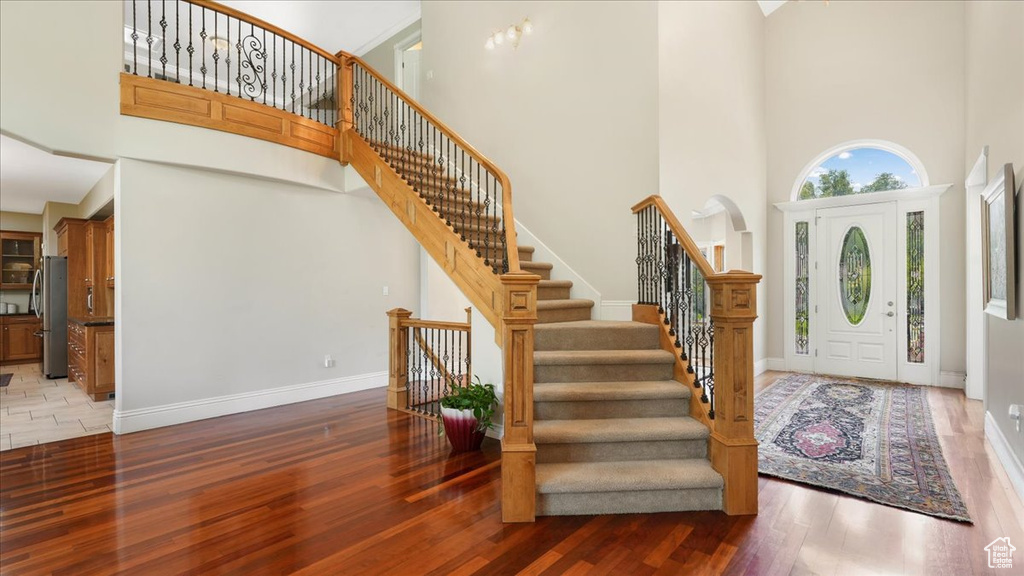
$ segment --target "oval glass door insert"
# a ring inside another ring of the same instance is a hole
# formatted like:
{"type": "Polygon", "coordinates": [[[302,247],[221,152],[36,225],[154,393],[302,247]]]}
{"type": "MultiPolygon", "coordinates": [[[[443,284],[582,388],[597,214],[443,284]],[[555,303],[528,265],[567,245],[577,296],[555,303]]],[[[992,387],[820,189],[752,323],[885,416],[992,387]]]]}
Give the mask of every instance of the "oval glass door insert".
{"type": "Polygon", "coordinates": [[[860,227],[854,226],[847,231],[842,244],[839,261],[839,293],[841,307],[849,323],[853,325],[859,325],[863,320],[869,304],[871,288],[871,262],[869,250],[866,238],[860,227]]]}

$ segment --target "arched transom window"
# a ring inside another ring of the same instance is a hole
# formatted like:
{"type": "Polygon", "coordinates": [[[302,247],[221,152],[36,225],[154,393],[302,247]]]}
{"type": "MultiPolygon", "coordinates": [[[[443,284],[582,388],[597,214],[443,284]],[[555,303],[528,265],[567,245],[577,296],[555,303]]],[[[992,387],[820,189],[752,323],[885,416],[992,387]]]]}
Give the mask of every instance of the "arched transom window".
{"type": "Polygon", "coordinates": [[[828,151],[805,169],[795,194],[797,200],[835,197],[920,187],[927,185],[926,177],[916,158],[894,145],[861,143],[852,143],[828,151]]]}

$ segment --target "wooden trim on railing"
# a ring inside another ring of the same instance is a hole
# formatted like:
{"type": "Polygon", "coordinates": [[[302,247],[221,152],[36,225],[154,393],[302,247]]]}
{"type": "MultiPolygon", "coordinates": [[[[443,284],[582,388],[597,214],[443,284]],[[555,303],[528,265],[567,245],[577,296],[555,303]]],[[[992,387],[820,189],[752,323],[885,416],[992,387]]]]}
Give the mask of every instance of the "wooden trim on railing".
{"type": "Polygon", "coordinates": [[[400,308],[393,308],[386,313],[389,319],[389,373],[387,397],[387,408],[399,410],[404,410],[407,404],[407,357],[408,337],[407,328],[403,326],[403,322],[412,316],[412,311],[400,308]]]}
{"type": "Polygon", "coordinates": [[[338,57],[306,40],[261,19],[212,0],[186,0],[187,2],[197,6],[204,7],[255,25],[304,47],[337,64],[339,63],[338,57]]]}
{"type": "Polygon", "coordinates": [[[337,158],[339,138],[337,129],[304,117],[269,106],[201,88],[121,72],[120,79],[120,113],[125,115],[184,124],[222,131],[268,141],[313,153],[330,158],[337,158]]]}
{"type": "Polygon", "coordinates": [[[651,195],[632,207],[631,211],[635,214],[652,205],[656,207],[691,259],[698,267],[705,280],[716,273],[707,259],[700,251],[697,245],[678,220],[661,196],[657,195],[651,195]]]}
{"type": "MultiPolygon", "coordinates": [[[[337,54],[343,68],[351,67],[352,63],[358,63],[372,76],[398,95],[411,107],[465,151],[498,180],[502,189],[502,218],[505,223],[506,235],[506,243],[509,273],[521,271],[519,261],[511,192],[511,184],[507,175],[490,160],[429,111],[360,58],[342,51],[337,54]]],[[[350,95],[343,100],[347,108],[341,116],[351,125],[350,95]]]]}
{"type": "Polygon", "coordinates": [[[410,319],[402,323],[411,328],[437,329],[442,330],[467,331],[471,331],[471,325],[467,323],[462,323],[441,321],[437,321],[417,319],[410,318],[410,319]]]}

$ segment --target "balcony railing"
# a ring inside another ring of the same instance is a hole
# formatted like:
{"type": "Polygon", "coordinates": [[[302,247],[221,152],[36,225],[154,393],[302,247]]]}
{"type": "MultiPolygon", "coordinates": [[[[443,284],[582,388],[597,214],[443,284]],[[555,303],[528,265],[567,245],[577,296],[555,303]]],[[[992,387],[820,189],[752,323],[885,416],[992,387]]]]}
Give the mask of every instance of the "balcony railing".
{"type": "Polygon", "coordinates": [[[199,0],[127,0],[124,4],[124,72],[204,89],[267,105],[333,127],[338,120],[338,101],[336,92],[338,60],[335,56],[268,23],[216,3],[199,0]]]}

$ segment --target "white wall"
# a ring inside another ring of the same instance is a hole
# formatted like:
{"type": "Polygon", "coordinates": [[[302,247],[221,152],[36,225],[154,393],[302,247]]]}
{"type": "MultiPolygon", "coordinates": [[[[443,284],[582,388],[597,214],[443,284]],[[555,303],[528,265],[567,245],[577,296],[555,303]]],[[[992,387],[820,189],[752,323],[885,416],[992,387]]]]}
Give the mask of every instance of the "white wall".
{"type": "Polygon", "coordinates": [[[635,299],[635,231],[630,206],[658,189],[657,44],[657,6],[652,2],[457,2],[423,2],[422,100],[424,105],[507,172],[512,182],[516,217],[585,278],[608,300],[635,299]],[[525,15],[531,19],[535,31],[514,50],[507,44],[490,51],[484,50],[485,39],[496,30],[521,21],[525,15]]]}
{"type": "MultiPolygon", "coordinates": [[[[321,383],[323,391],[334,393],[349,386],[386,384],[387,333],[386,310],[398,306],[412,308],[417,300],[417,249],[412,237],[379,201],[219,173],[123,159],[119,164],[120,178],[116,199],[116,231],[118,347],[116,409],[131,429],[159,421],[153,409],[191,402],[177,416],[210,415],[202,402],[233,395],[250,395],[284,387],[321,383]],[[323,367],[324,354],[334,355],[336,367],[323,367]],[[360,382],[346,384],[338,379],[364,375],[360,382]],[[390,296],[382,296],[382,286],[389,286],[390,296]]],[[[249,406],[244,399],[228,405],[249,406]]],[[[307,399],[296,392],[291,399],[307,399]]]]}
{"type": "Polygon", "coordinates": [[[58,10],[50,2],[0,2],[0,106],[5,112],[0,118],[0,129],[48,149],[76,156],[111,159],[121,157],[208,168],[232,173],[254,175],[275,181],[290,182],[338,192],[344,189],[343,168],[334,160],[260,140],[189,126],[119,115],[119,78],[123,56],[122,2],[84,1],[61,3],[58,10]],[[46,22],[47,34],[40,34],[33,22],[46,22]],[[73,50],[73,65],[69,65],[69,49],[73,50]]]}
{"type": "MultiPolygon", "coordinates": [[[[765,19],[755,2],[667,2],[658,4],[659,118],[660,192],[685,227],[692,228],[691,211],[703,209],[713,195],[727,196],[740,208],[753,240],[753,273],[763,273],[765,258],[765,166],[766,156],[764,39],[765,19]]],[[[763,280],[759,287],[759,320],[755,323],[754,360],[764,359],[766,315],[765,284],[763,280]]]]}
{"type": "Polygon", "coordinates": [[[89,219],[113,199],[115,188],[115,167],[112,165],[108,171],[103,175],[81,201],[78,206],[78,217],[89,219]]]}
{"type": "MultiPolygon", "coordinates": [[[[969,171],[983,146],[989,146],[988,175],[990,181],[1010,161],[1014,165],[1018,190],[1024,181],[1024,34],[1024,2],[969,2],[966,7],[966,145],[962,163],[969,171]]],[[[1024,434],[1017,432],[1008,416],[1009,404],[1024,404],[1024,281],[1024,238],[1023,199],[1019,191],[1017,201],[1017,320],[1007,321],[984,314],[988,339],[986,410],[1016,457],[1017,490],[1024,498],[1024,469],[1019,466],[1024,460],[1024,434]]],[[[1007,457],[1002,460],[1013,478],[1015,474],[1007,457]]],[[[981,301],[972,304],[980,311],[981,301]]]]}
{"type": "MultiPolygon", "coordinates": [[[[768,204],[789,201],[793,185],[804,165],[833,145],[856,139],[881,139],[905,146],[921,159],[933,184],[954,184],[941,200],[941,317],[941,371],[964,372],[965,358],[963,219],[964,143],[964,6],[961,2],[789,2],[767,18],[766,53],[768,152],[768,204]]],[[[783,279],[779,273],[766,275],[768,293],[763,308],[768,311],[768,357],[783,357],[783,279]]],[[[767,270],[783,269],[783,216],[773,208],[768,211],[767,270]]]]}

